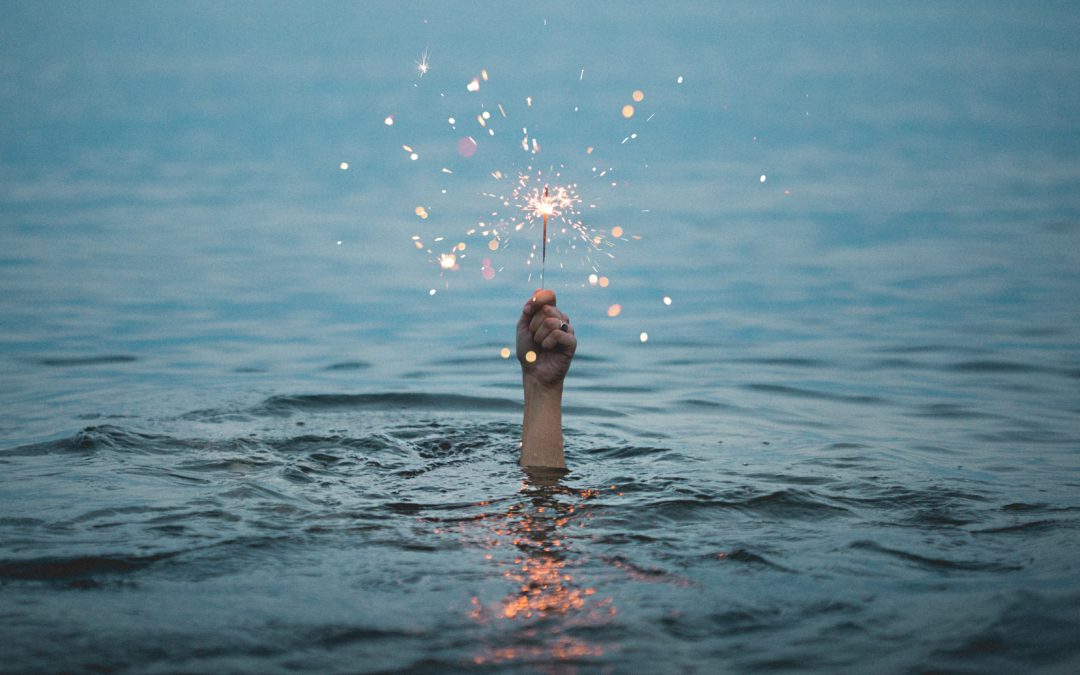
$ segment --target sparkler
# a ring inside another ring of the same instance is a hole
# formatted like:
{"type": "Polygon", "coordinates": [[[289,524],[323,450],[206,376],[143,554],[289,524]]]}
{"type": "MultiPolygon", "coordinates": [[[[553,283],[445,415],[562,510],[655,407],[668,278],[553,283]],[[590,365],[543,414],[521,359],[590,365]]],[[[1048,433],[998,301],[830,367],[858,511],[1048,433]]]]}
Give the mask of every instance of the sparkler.
{"type": "MultiPolygon", "coordinates": [[[[478,268],[484,280],[491,280],[503,269],[495,260],[506,252],[520,251],[516,234],[527,230],[532,243],[524,250],[526,267],[534,267],[536,252],[541,255],[540,288],[546,287],[546,250],[550,238],[554,255],[572,253],[590,272],[589,285],[607,288],[607,277],[599,277],[599,256],[614,258],[612,249],[620,241],[641,239],[638,235],[623,236],[623,228],[617,225],[600,228],[582,219],[585,212],[607,203],[607,195],[622,190],[623,182],[613,180],[614,167],[594,158],[592,144],[584,149],[584,155],[569,155],[570,165],[552,164],[542,169],[535,166],[541,147],[532,127],[520,127],[522,135],[510,143],[494,140],[505,131],[499,127],[513,112],[512,103],[490,99],[486,89],[484,99],[480,95],[481,85],[489,80],[487,70],[481,70],[456,97],[442,91],[438,93],[439,118],[448,121],[456,136],[456,152],[463,160],[472,160],[480,144],[487,143],[487,152],[495,152],[495,161],[507,162],[513,169],[495,168],[488,173],[502,185],[480,193],[500,204],[465,229],[464,236],[484,238],[474,249],[455,237],[423,237],[436,245],[425,245],[418,234],[412,237],[415,248],[426,252],[442,277],[467,269],[475,269],[470,254],[481,250],[485,256],[478,268]],[[528,157],[526,166],[511,159],[505,151],[516,146],[528,157]],[[480,133],[458,130],[462,122],[474,115],[480,133]],[[470,114],[444,105],[457,100],[455,105],[480,106],[470,114]],[[579,186],[575,179],[581,179],[589,194],[585,202],[579,194],[579,186]],[[460,242],[446,249],[439,245],[444,239],[460,242]],[[541,230],[541,245],[536,247],[534,227],[541,230]]],[[[429,53],[426,48],[416,63],[416,73],[420,78],[429,73],[429,53]]],[[[527,96],[517,114],[535,117],[533,96],[527,96]]],[[[419,162],[421,154],[408,145],[402,145],[410,160],[419,162]]],[[[645,95],[640,89],[630,95],[635,105],[643,105],[645,95]]],[[[440,171],[444,180],[459,171],[444,167],[440,171]]],[[[637,138],[637,132],[630,132],[621,142],[626,145],[637,138]]],[[[417,207],[416,214],[422,221],[426,215],[417,207]]]]}
{"type": "Polygon", "coordinates": [[[544,204],[542,209],[543,217],[543,227],[542,264],[540,286],[542,289],[544,286],[544,277],[546,266],[547,223],[547,219],[550,211],[550,204],[548,201],[549,193],[548,186],[544,186],[544,204]]]}

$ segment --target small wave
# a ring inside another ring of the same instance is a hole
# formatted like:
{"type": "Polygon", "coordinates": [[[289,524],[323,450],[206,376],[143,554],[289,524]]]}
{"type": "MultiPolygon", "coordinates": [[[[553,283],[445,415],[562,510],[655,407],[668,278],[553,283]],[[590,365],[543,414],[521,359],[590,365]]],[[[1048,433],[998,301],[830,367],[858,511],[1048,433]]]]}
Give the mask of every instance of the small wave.
{"type": "Polygon", "coordinates": [[[506,399],[476,397],[458,394],[451,394],[387,392],[370,394],[326,394],[273,396],[251,410],[256,414],[275,416],[300,411],[332,411],[357,409],[376,410],[389,410],[415,408],[445,410],[517,411],[521,409],[521,403],[506,399]]]}
{"type": "Polygon", "coordinates": [[[910,416],[932,418],[955,419],[969,419],[992,418],[997,416],[970,410],[958,404],[946,403],[931,403],[918,406],[915,411],[903,414],[910,416]]]}
{"type": "Polygon", "coordinates": [[[956,671],[1003,672],[1076,672],[1077,657],[1080,653],[1076,639],[1076,609],[1080,604],[1080,598],[1075,591],[1040,593],[1025,590],[1009,592],[1009,603],[986,621],[970,626],[963,634],[948,637],[949,646],[935,651],[935,665],[940,667],[942,657],[955,659],[956,671]]]}
{"type": "Polygon", "coordinates": [[[1052,367],[1012,361],[998,360],[970,360],[952,364],[948,367],[951,371],[978,374],[1009,374],[1014,373],[1025,374],[1042,373],[1059,375],[1072,378],[1080,378],[1080,368],[1052,367]]]}
{"type": "Polygon", "coordinates": [[[924,556],[907,551],[889,548],[872,541],[858,541],[851,543],[849,548],[883,554],[915,565],[928,570],[943,571],[1003,572],[1018,571],[1024,568],[1020,566],[988,561],[968,560],[954,560],[924,556]]]}
{"type": "Polygon", "coordinates": [[[774,562],[763,556],[743,548],[738,548],[731,551],[706,554],[704,558],[730,562],[735,562],[754,567],[767,568],[787,572],[793,571],[774,562]]]}
{"type": "Polygon", "coordinates": [[[974,534],[1029,534],[1049,531],[1062,528],[1068,526],[1067,524],[1057,520],[1038,520],[1025,523],[1007,526],[970,530],[974,534]]]}
{"type": "Polygon", "coordinates": [[[125,363],[138,361],[136,357],[129,355],[96,355],[98,356],[76,357],[46,357],[35,360],[40,365],[55,367],[63,367],[97,365],[125,363]]]}
{"type": "Polygon", "coordinates": [[[833,366],[833,364],[824,360],[808,358],[788,357],[776,357],[774,358],[764,357],[752,358],[735,359],[731,362],[764,365],[770,365],[803,368],[820,368],[833,366]]]}
{"type": "Polygon", "coordinates": [[[786,489],[741,499],[726,499],[705,497],[664,499],[642,505],[642,508],[654,512],[657,516],[674,520],[683,520],[699,518],[701,510],[722,509],[742,512],[753,517],[774,520],[799,519],[817,519],[844,515],[850,512],[847,508],[830,504],[820,497],[808,491],[786,489]]]}
{"type": "Polygon", "coordinates": [[[142,556],[123,555],[101,556],[52,557],[21,560],[12,560],[0,561],[0,579],[31,581],[64,581],[108,574],[123,574],[139,570],[173,555],[171,552],[156,555],[142,556]]]}
{"type": "Polygon", "coordinates": [[[741,410],[738,406],[706,399],[690,398],[679,400],[677,403],[687,407],[717,409],[730,410],[741,410]]]}
{"type": "Polygon", "coordinates": [[[953,371],[975,373],[1030,373],[1041,372],[1043,369],[1034,365],[1016,362],[997,360],[970,360],[951,364],[948,368],[953,371]]]}
{"type": "Polygon", "coordinates": [[[1073,435],[1064,433],[1051,429],[1011,429],[995,432],[975,431],[969,434],[971,438],[980,442],[1013,444],[1020,443],[1047,444],[1072,444],[1077,441],[1077,437],[1073,435]]]}
{"type": "MultiPolygon", "coordinates": [[[[183,420],[208,422],[231,421],[241,421],[255,417],[286,417],[299,413],[344,412],[357,410],[376,411],[400,411],[423,410],[488,412],[520,412],[523,404],[518,400],[447,393],[401,392],[379,392],[381,393],[283,395],[273,396],[256,405],[246,409],[202,409],[189,412],[179,416],[183,420]]],[[[567,405],[563,408],[566,414],[599,417],[626,417],[626,412],[591,406],[567,405]]]]}
{"type": "Polygon", "coordinates": [[[363,361],[346,361],[327,365],[324,370],[332,371],[353,370],[367,369],[371,367],[370,363],[363,361]]]}
{"type": "Polygon", "coordinates": [[[773,384],[757,383],[742,384],[744,389],[766,393],[784,395],[793,397],[826,400],[857,404],[881,404],[887,401],[877,396],[840,394],[773,384]]]}
{"type": "Polygon", "coordinates": [[[609,446],[607,447],[594,447],[585,449],[584,452],[589,455],[611,459],[616,459],[647,456],[656,457],[664,456],[672,452],[670,449],[647,446],[609,446]]]}
{"type": "Polygon", "coordinates": [[[88,426],[71,437],[61,439],[0,450],[0,456],[40,456],[52,454],[90,454],[105,450],[121,450],[145,452],[159,449],[164,441],[174,440],[169,437],[132,431],[111,425],[88,426]]]}

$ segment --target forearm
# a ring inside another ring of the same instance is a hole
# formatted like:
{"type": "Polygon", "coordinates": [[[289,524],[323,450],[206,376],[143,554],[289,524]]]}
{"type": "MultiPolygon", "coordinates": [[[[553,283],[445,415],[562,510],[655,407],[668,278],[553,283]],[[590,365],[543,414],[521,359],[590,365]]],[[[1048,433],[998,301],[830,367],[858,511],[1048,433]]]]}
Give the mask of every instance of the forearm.
{"type": "Polygon", "coordinates": [[[561,381],[558,385],[541,384],[524,374],[523,378],[524,398],[524,410],[520,462],[521,466],[554,467],[565,468],[561,419],[561,408],[563,389],[561,381]]]}

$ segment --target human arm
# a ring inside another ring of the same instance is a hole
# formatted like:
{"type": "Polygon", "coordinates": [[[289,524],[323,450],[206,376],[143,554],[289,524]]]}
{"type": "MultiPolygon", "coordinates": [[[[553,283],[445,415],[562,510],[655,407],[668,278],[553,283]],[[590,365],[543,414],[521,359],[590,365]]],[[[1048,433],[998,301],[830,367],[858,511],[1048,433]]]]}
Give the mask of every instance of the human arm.
{"type": "Polygon", "coordinates": [[[563,447],[561,416],[563,382],[577,347],[577,341],[567,316],[557,308],[555,294],[549,290],[538,290],[525,305],[517,325],[517,357],[522,367],[524,403],[520,464],[524,466],[565,468],[563,447]]]}

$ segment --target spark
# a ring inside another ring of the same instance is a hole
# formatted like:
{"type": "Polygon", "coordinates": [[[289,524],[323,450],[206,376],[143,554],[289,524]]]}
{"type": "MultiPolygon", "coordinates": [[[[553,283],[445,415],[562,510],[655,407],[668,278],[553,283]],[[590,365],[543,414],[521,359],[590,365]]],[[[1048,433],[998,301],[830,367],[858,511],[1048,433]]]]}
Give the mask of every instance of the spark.
{"type": "Polygon", "coordinates": [[[429,59],[430,54],[427,48],[422,53],[419,59],[415,61],[418,75],[421,79],[430,70],[429,59]]]}

